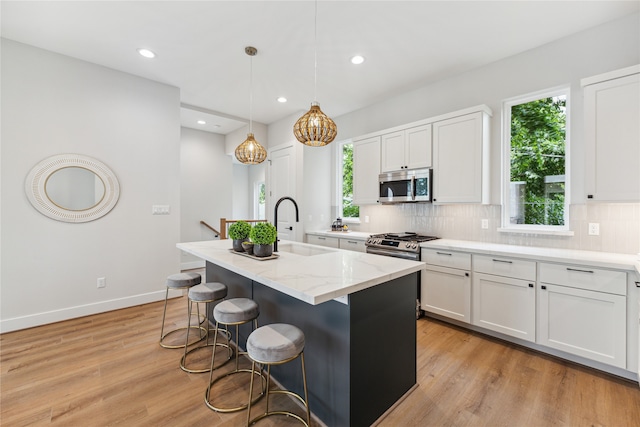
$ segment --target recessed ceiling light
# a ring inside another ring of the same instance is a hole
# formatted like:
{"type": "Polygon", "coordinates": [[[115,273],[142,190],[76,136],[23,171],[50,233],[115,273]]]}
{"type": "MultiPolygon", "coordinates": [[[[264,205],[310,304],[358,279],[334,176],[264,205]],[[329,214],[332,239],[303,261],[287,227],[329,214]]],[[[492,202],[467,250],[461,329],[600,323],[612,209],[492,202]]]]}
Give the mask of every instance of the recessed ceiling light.
{"type": "Polygon", "coordinates": [[[156,54],[152,51],[148,49],[144,48],[140,48],[136,50],[138,51],[138,53],[142,56],[149,59],[154,58],[155,58],[156,54]]]}
{"type": "Polygon", "coordinates": [[[357,65],[362,64],[365,60],[366,59],[362,56],[360,55],[356,55],[351,58],[351,63],[357,65]]]}
{"type": "Polygon", "coordinates": [[[202,120],[198,120],[197,123],[198,124],[202,125],[206,124],[206,121],[202,120]]]}
{"type": "Polygon", "coordinates": [[[214,128],[219,128],[222,126],[220,124],[216,124],[215,126],[214,124],[214,128]]]}
{"type": "Polygon", "coordinates": [[[277,101],[281,103],[285,103],[287,102],[287,98],[286,98],[282,96],[277,98],[277,101]]]}

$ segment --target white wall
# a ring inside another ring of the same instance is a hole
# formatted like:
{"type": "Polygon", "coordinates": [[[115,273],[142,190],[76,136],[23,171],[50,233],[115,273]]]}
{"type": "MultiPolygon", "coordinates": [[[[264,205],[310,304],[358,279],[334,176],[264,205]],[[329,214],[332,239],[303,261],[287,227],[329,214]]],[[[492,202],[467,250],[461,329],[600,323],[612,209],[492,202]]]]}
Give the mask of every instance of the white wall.
{"type": "MultiPolygon", "coordinates": [[[[428,205],[368,206],[361,207],[361,216],[368,215],[372,222],[351,228],[370,232],[411,231],[428,232],[444,237],[493,242],[629,253],[640,252],[640,204],[594,205],[586,203],[584,183],[585,171],[585,157],[581,79],[590,76],[640,63],[640,14],[632,15],[479,68],[397,96],[342,116],[332,117],[338,128],[337,140],[344,140],[388,128],[481,104],[487,104],[494,112],[491,122],[491,206],[471,206],[465,205],[442,207],[428,205]],[[506,236],[495,231],[500,225],[501,105],[504,99],[560,85],[571,85],[570,135],[571,165],[571,226],[577,233],[573,238],[519,236],[506,236]],[[602,235],[597,237],[585,235],[588,221],[601,222],[602,235]],[[479,230],[480,218],[490,219],[490,231],[479,230]]],[[[326,197],[327,186],[333,187],[331,175],[337,173],[333,170],[322,177],[317,171],[306,178],[305,187],[322,197],[326,197]]],[[[269,126],[270,141],[286,137],[296,119],[290,117],[269,126]]],[[[304,156],[305,168],[310,167],[320,153],[310,150],[304,156]]],[[[331,195],[323,203],[335,205],[334,189],[330,188],[331,195]]]]}
{"type": "Polygon", "coordinates": [[[166,275],[179,271],[179,254],[174,245],[179,241],[180,214],[180,104],[179,89],[103,67],[3,39],[2,53],[1,210],[1,218],[0,328],[2,332],[143,303],[164,298],[166,275]],[[24,181],[29,170],[42,159],[59,153],[78,153],[93,157],[107,164],[117,174],[121,187],[120,200],[113,210],[103,218],[88,223],[74,224],[55,221],[37,212],[29,203],[24,192],[24,181]],[[171,215],[151,216],[151,206],[155,204],[171,205],[171,215]],[[97,277],[106,277],[107,288],[97,289],[97,277]]]}
{"type": "MultiPolygon", "coordinates": [[[[181,217],[180,240],[184,242],[208,240],[214,239],[216,235],[206,227],[200,224],[201,219],[214,228],[219,230],[219,221],[221,217],[231,218],[233,214],[231,207],[233,191],[232,185],[234,173],[231,156],[225,154],[225,136],[188,128],[181,128],[180,158],[181,172],[180,177],[181,199],[181,217]]],[[[182,252],[182,269],[197,268],[205,265],[203,260],[182,252]]]]}

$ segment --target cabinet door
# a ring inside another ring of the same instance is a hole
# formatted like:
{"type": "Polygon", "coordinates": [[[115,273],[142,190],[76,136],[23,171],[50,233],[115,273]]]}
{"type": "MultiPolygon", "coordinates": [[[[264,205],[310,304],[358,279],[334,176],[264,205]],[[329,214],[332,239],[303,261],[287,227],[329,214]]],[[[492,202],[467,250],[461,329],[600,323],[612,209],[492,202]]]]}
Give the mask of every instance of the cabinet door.
{"type": "Polygon", "coordinates": [[[538,292],[538,343],[543,345],[621,368],[626,368],[626,300],[624,296],[541,283],[538,292]]]}
{"type": "Polygon", "coordinates": [[[587,86],[584,90],[585,114],[585,136],[587,153],[586,172],[586,187],[588,199],[599,201],[626,201],[635,202],[640,201],[640,78],[640,73],[587,86]]]}
{"type": "Polygon", "coordinates": [[[379,194],[380,150],[380,137],[375,137],[353,142],[353,203],[356,205],[374,204],[378,202],[379,194]]]}
{"type": "Polygon", "coordinates": [[[335,248],[339,248],[339,239],[337,238],[313,235],[307,235],[307,243],[322,246],[330,247],[335,248]]]}
{"type": "Polygon", "coordinates": [[[488,329],[535,343],[535,285],[533,281],[528,281],[473,272],[473,324],[488,329]]]}
{"type": "Polygon", "coordinates": [[[399,131],[381,136],[381,172],[387,172],[400,170],[406,168],[405,151],[405,131],[399,131]]]}
{"type": "Polygon", "coordinates": [[[471,281],[468,271],[427,265],[426,269],[422,271],[421,278],[421,296],[420,305],[422,310],[437,314],[463,322],[467,323],[471,323],[471,281]]]}
{"type": "Polygon", "coordinates": [[[362,252],[366,252],[366,247],[364,241],[346,238],[339,238],[339,248],[354,251],[362,252]]]}
{"type": "Polygon", "coordinates": [[[434,158],[433,201],[439,203],[488,203],[486,190],[488,183],[485,174],[483,162],[489,160],[485,152],[487,145],[483,113],[478,112],[433,123],[433,152],[434,158]]]}
{"type": "Polygon", "coordinates": [[[406,149],[405,150],[405,163],[408,169],[427,168],[432,167],[432,127],[431,123],[426,125],[420,126],[408,129],[405,132],[406,149]]]}

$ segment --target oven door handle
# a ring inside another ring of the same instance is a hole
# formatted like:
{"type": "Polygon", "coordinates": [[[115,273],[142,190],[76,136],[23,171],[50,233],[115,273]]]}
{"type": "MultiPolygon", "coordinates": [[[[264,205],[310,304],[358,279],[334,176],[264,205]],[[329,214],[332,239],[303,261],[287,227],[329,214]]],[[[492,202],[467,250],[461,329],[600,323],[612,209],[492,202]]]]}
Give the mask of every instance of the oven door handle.
{"type": "Polygon", "coordinates": [[[366,253],[387,256],[405,259],[417,261],[421,260],[420,259],[420,253],[414,253],[398,251],[381,249],[377,248],[368,248],[366,249],[366,253]]]}

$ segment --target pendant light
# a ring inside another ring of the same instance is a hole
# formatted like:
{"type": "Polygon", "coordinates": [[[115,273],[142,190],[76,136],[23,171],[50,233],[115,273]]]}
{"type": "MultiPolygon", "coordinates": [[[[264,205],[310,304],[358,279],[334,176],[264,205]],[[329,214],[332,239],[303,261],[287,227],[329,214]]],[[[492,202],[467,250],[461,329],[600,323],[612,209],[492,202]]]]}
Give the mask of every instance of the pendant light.
{"type": "Polygon", "coordinates": [[[322,112],[317,100],[317,0],[315,4],[314,31],[314,100],[309,111],[301,117],[298,120],[294,125],[293,130],[296,139],[302,143],[309,146],[323,146],[332,142],[335,138],[337,134],[337,128],[332,119],[322,112]]]}
{"type": "Polygon", "coordinates": [[[247,139],[238,146],[235,151],[235,156],[242,164],[258,164],[264,161],[267,155],[266,149],[256,141],[252,132],[252,114],[253,92],[252,65],[253,56],[257,55],[257,48],[249,46],[245,48],[245,53],[251,57],[250,64],[250,113],[249,132],[247,136],[247,139]]]}

